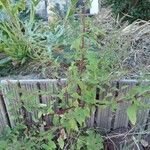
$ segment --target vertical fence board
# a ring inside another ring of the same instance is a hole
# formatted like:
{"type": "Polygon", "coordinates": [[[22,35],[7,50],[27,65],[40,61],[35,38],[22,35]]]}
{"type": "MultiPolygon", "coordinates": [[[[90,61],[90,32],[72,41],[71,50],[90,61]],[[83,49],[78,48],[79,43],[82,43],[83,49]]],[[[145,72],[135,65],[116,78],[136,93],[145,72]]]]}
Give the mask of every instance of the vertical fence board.
{"type": "Polygon", "coordinates": [[[87,122],[87,127],[91,128],[95,127],[94,126],[95,117],[96,107],[95,110],[91,110],[91,115],[89,119],[88,117],[86,124],[87,122]]]}
{"type": "MultiPolygon", "coordinates": [[[[138,126],[143,128],[144,127],[146,126],[147,121],[149,117],[149,108],[145,109],[146,108],[140,108],[142,109],[138,110],[137,117],[137,124],[138,126]]],[[[147,106],[149,105],[150,107],[150,97],[141,97],[139,100],[147,106]]],[[[150,82],[146,81],[143,82],[139,85],[144,88],[145,87],[150,86],[150,82]]]]}
{"type": "Polygon", "coordinates": [[[149,114],[147,120],[147,125],[146,123],[147,126],[146,128],[149,132],[150,130],[150,111],[149,109],[149,114]]]}
{"type": "MultiPolygon", "coordinates": [[[[127,114],[127,109],[130,104],[130,102],[123,102],[121,103],[120,103],[116,112],[115,116],[114,129],[120,128],[122,127],[126,127],[127,129],[129,121],[127,114]]],[[[129,82],[123,81],[119,81],[119,95],[118,95],[120,98],[125,94],[131,90],[135,85],[136,87],[137,82],[133,80],[134,81],[129,82]]]]}
{"type": "Polygon", "coordinates": [[[33,110],[27,111],[28,113],[28,117],[29,121],[32,121],[37,122],[38,120],[38,110],[37,112],[39,105],[40,101],[39,100],[39,90],[37,86],[37,81],[32,80],[30,81],[26,81],[22,80],[21,82],[20,80],[21,97],[22,102],[27,105],[25,107],[25,108],[30,107],[30,106],[34,108],[30,108],[33,110]]]}
{"type": "MultiPolygon", "coordinates": [[[[6,116],[6,112],[7,113],[4,108],[3,99],[1,94],[0,97],[0,134],[8,124],[6,116]]],[[[1,91],[0,90],[0,92],[1,92],[1,91]]]]}
{"type": "MultiPolygon", "coordinates": [[[[101,129],[105,132],[109,132],[111,129],[111,125],[113,114],[111,109],[110,106],[105,107],[107,108],[103,107],[105,108],[102,107],[98,108],[96,118],[96,127],[102,128],[101,129]]],[[[111,87],[107,87],[103,93],[101,95],[101,89],[100,91],[100,95],[99,100],[102,101],[106,98],[106,95],[107,97],[109,93],[110,94],[112,95],[106,99],[109,101],[110,101],[114,99],[115,93],[112,89],[114,88],[112,87],[116,87],[116,83],[114,82],[115,83],[111,83],[111,87]]]]}
{"type": "MultiPolygon", "coordinates": [[[[40,84],[40,92],[42,103],[46,104],[47,109],[52,109],[52,110],[54,109],[54,105],[56,105],[56,99],[54,95],[54,84],[55,84],[57,83],[53,80],[49,81],[51,80],[47,81],[39,82],[40,84]]],[[[46,124],[52,124],[52,122],[53,116],[49,115],[46,115],[44,120],[48,123],[46,124]]]]}
{"type": "Polygon", "coordinates": [[[12,82],[14,81],[10,82],[12,81],[4,81],[0,82],[3,84],[2,92],[5,102],[7,113],[9,117],[10,124],[12,127],[15,126],[16,118],[18,122],[20,120],[18,120],[19,118],[19,104],[20,104],[19,100],[19,96],[17,90],[18,92],[18,81],[12,82]]]}
{"type": "Polygon", "coordinates": [[[40,82],[40,86],[41,96],[42,103],[46,104],[49,108],[51,106],[50,101],[52,100],[53,88],[53,82],[40,82]]]}
{"type": "MultiPolygon", "coordinates": [[[[3,84],[2,93],[5,100],[6,109],[10,122],[11,126],[15,125],[14,124],[14,122],[11,118],[12,114],[10,111],[10,104],[9,100],[7,96],[8,93],[11,93],[9,92],[10,90],[7,84],[5,83],[3,84]]],[[[11,104],[11,106],[12,106],[12,105],[11,104]]]]}
{"type": "MultiPolygon", "coordinates": [[[[58,108],[59,103],[58,94],[59,90],[61,90],[66,83],[66,80],[62,79],[63,80],[58,80],[52,79],[54,80],[44,80],[38,83],[40,84],[39,87],[41,92],[40,92],[42,103],[46,104],[47,105],[47,109],[54,110],[52,111],[56,111],[60,108],[58,108]]],[[[45,128],[49,127],[49,125],[52,125],[53,116],[55,115],[50,115],[49,113],[43,117],[43,121],[47,123],[46,124],[45,128]]],[[[67,104],[67,100],[66,98],[66,102],[67,104]]]]}
{"type": "MultiPolygon", "coordinates": [[[[58,93],[60,89],[57,88],[61,88],[61,84],[59,87],[58,82],[56,79],[53,83],[53,92],[54,96],[52,97],[53,101],[55,101],[54,105],[54,109],[56,112],[59,108],[58,107],[59,104],[59,100],[57,96],[56,96],[58,93]]],[[[60,80],[59,83],[61,83],[60,80]]]]}

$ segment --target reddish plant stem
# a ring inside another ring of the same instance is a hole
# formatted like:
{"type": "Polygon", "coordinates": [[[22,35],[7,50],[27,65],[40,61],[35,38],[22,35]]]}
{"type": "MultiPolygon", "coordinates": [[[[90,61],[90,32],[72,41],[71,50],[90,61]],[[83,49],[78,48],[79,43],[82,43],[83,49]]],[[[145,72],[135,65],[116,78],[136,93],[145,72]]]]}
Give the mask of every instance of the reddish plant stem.
{"type": "Polygon", "coordinates": [[[82,54],[81,59],[79,62],[79,70],[80,74],[82,74],[84,70],[85,66],[85,61],[84,63],[85,59],[84,55],[85,47],[85,39],[84,35],[85,37],[86,27],[86,19],[85,21],[86,17],[86,15],[85,17],[86,13],[85,2],[84,2],[82,10],[81,19],[81,23],[82,27],[81,31],[82,35],[81,42],[81,50],[82,54]]]}
{"type": "MultiPolygon", "coordinates": [[[[81,24],[82,26],[81,31],[82,35],[81,42],[81,51],[82,57],[81,55],[81,60],[79,60],[78,67],[80,76],[81,78],[81,74],[84,72],[85,68],[85,55],[84,57],[85,51],[84,53],[85,49],[85,39],[84,35],[85,37],[86,27],[86,19],[85,21],[86,17],[86,15],[85,17],[86,13],[85,2],[84,2],[81,15],[80,18],[81,16],[81,24]]],[[[82,93],[80,86],[78,84],[77,90],[77,92],[81,97],[82,93]]],[[[82,103],[80,99],[78,99],[79,105],[83,104],[82,103]]]]}
{"type": "Polygon", "coordinates": [[[85,7],[85,2],[83,8],[82,14],[83,13],[81,16],[82,30],[82,42],[81,49],[84,49],[85,47],[85,40],[84,35],[86,31],[85,28],[86,30],[85,19],[86,10],[85,7]]]}

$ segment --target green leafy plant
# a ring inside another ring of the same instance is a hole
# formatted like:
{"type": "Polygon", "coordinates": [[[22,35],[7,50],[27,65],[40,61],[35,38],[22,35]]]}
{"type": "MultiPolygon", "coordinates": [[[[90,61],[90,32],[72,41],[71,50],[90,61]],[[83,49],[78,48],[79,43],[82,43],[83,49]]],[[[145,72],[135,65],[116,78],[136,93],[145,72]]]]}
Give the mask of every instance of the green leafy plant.
{"type": "Polygon", "coordinates": [[[95,133],[96,132],[91,131],[87,131],[86,134],[88,135],[80,135],[77,141],[77,150],[78,150],[82,149],[80,148],[88,150],[94,150],[92,149],[97,150],[103,150],[104,148],[103,144],[103,140],[101,136],[100,135],[95,133]]]}
{"type": "Polygon", "coordinates": [[[39,56],[38,52],[42,52],[47,47],[47,51],[44,53],[44,57],[40,57],[40,59],[45,58],[45,54],[52,54],[56,61],[62,63],[65,57],[68,67],[66,73],[67,80],[65,85],[59,84],[53,87],[56,91],[55,93],[49,89],[47,94],[41,90],[29,92],[22,91],[18,88],[20,95],[20,101],[14,107],[18,109],[13,109],[14,98],[11,92],[9,96],[11,109],[16,125],[13,129],[7,129],[0,143],[1,149],[40,149],[51,150],[60,149],[64,150],[69,149],[76,150],[99,150],[104,149],[103,139],[100,133],[93,130],[89,130],[86,123],[97,107],[98,108],[111,107],[113,111],[120,103],[129,102],[131,104],[127,110],[127,114],[132,124],[135,125],[136,121],[137,110],[140,106],[147,108],[144,103],[137,101],[144,94],[148,95],[149,87],[143,89],[138,87],[134,88],[124,95],[117,98],[113,93],[119,89],[113,89],[108,92],[105,90],[111,88],[111,82],[119,79],[122,68],[119,62],[123,56],[118,54],[118,52],[111,48],[99,50],[101,46],[97,41],[97,37],[94,30],[99,31],[97,28],[94,28],[84,14],[79,14],[79,18],[72,24],[68,21],[74,19],[71,15],[71,9],[69,9],[67,16],[62,24],[58,20],[58,24],[49,26],[44,26],[41,28],[33,22],[33,17],[31,17],[31,22],[27,23],[27,27],[24,32],[21,31],[20,22],[12,26],[21,34],[12,33],[12,30],[7,31],[10,27],[10,23],[2,24],[2,28],[5,32],[7,40],[2,42],[5,48],[9,45],[4,42],[14,39],[16,48],[21,47],[21,55],[23,49],[23,57],[17,56],[13,56],[14,52],[12,53],[8,49],[8,54],[19,60],[23,61],[24,56],[29,55],[33,59],[38,60],[39,56]],[[38,103],[36,98],[45,95],[50,95],[54,101],[49,101],[45,104],[38,103]],[[100,88],[100,94],[105,95],[101,101],[96,97],[96,90],[100,88]],[[18,41],[16,37],[23,37],[22,43],[16,44],[18,41]],[[25,35],[33,35],[31,36],[27,36],[30,40],[26,43],[25,35]],[[75,28],[76,33],[71,31],[76,25],[80,25],[75,28]],[[68,53],[65,51],[68,47],[68,53]],[[26,45],[28,49],[24,49],[26,45]],[[19,115],[19,111],[23,112],[19,115]]]}
{"type": "Polygon", "coordinates": [[[108,4],[111,4],[112,5],[112,9],[115,14],[117,15],[119,14],[121,16],[126,15],[126,19],[130,19],[128,20],[133,21],[137,19],[149,20],[150,18],[149,19],[150,13],[150,2],[147,0],[124,0],[126,1],[122,0],[107,0],[108,4]]]}
{"type": "Polygon", "coordinates": [[[35,16],[35,5],[38,4],[33,1],[30,6],[29,11],[25,6],[25,1],[18,1],[14,3],[8,0],[6,1],[1,1],[1,10],[5,13],[7,17],[2,20],[0,24],[0,52],[6,56],[0,62],[2,69],[4,66],[12,68],[12,64],[16,67],[23,65],[27,63],[32,62],[34,68],[38,69],[39,67],[43,70],[49,69],[50,65],[56,66],[56,58],[59,63],[64,63],[68,65],[71,61],[71,55],[75,52],[70,49],[71,42],[75,40],[79,36],[79,32],[80,28],[79,23],[73,16],[69,16],[70,20],[63,20],[59,18],[55,22],[55,24],[51,23],[46,23],[41,20],[37,20],[35,16]],[[26,11],[28,15],[24,18],[24,12],[26,15],[26,11]],[[37,61],[40,62],[37,66],[37,61]]]}
{"type": "MultiPolygon", "coordinates": [[[[8,16],[9,17],[2,22],[1,21],[0,28],[1,32],[0,47],[1,51],[3,52],[14,61],[21,61],[21,63],[24,63],[29,56],[30,53],[32,53],[32,51],[36,49],[35,45],[31,42],[35,35],[36,35],[36,38],[42,38],[38,36],[37,35],[37,34],[34,34],[34,31],[39,28],[37,26],[35,29],[35,23],[33,22],[34,18],[34,11],[31,7],[30,18],[28,21],[24,22],[19,18],[19,13],[25,10],[25,3],[24,1],[20,1],[16,3],[12,3],[12,2],[8,0],[6,1],[1,1],[2,8],[8,16]]],[[[35,41],[38,42],[38,41],[39,40],[35,41]]]]}

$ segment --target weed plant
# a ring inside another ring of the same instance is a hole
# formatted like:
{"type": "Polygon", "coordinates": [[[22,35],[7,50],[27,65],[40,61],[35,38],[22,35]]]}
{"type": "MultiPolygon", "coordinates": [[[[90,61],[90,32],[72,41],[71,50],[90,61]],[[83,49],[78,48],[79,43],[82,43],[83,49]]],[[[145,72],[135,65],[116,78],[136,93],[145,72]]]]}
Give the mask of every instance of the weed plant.
{"type": "MultiPolygon", "coordinates": [[[[33,150],[35,149],[50,150],[60,149],[65,150],[99,150],[104,149],[104,141],[100,133],[92,129],[88,129],[86,123],[96,108],[101,108],[111,107],[112,111],[116,110],[120,103],[129,102],[130,104],[127,110],[127,114],[132,125],[135,125],[137,120],[137,110],[143,108],[148,109],[150,107],[143,102],[138,100],[144,96],[149,97],[149,86],[141,87],[137,86],[124,95],[116,97],[117,96],[113,94],[119,89],[113,88],[109,92],[107,91],[112,85],[112,81],[119,80],[125,72],[120,64],[120,61],[123,56],[118,55],[118,51],[110,47],[107,49],[99,51],[101,46],[97,41],[97,35],[102,33],[98,28],[94,27],[92,23],[85,17],[85,7],[82,8],[82,13],[79,12],[79,16],[76,21],[73,16],[73,15],[76,10],[74,8],[78,0],[72,0],[72,5],[68,11],[66,16],[62,22],[56,22],[44,25],[40,22],[34,22],[32,7],[30,19],[26,23],[22,23],[18,17],[18,9],[20,9],[20,5],[17,5],[17,12],[16,16],[11,6],[9,1],[0,1],[5,10],[9,12],[13,17],[7,21],[1,24],[1,28],[3,36],[1,43],[2,50],[14,61],[20,61],[20,63],[24,63],[29,58],[40,62],[39,60],[50,58],[52,62],[55,61],[61,64],[63,63],[68,65],[66,73],[66,85],[58,85],[55,87],[56,92],[48,91],[51,97],[55,98],[55,102],[51,100],[46,104],[37,103],[35,94],[39,94],[42,95],[42,89],[33,93],[28,92],[25,96],[20,96],[20,103],[17,103],[16,109],[13,109],[13,103],[16,101],[10,92],[7,96],[10,101],[12,114],[14,114],[13,119],[16,123],[16,127],[8,128],[4,131],[4,135],[0,141],[0,149],[12,149],[33,150]],[[96,96],[96,92],[98,88],[101,94],[106,95],[100,102],[96,96]],[[33,114],[31,120],[26,118],[26,114],[33,114]],[[50,125],[48,122],[50,118],[53,118],[50,125]],[[23,115],[18,115],[20,109],[23,115]],[[7,40],[3,40],[5,36],[7,40]]],[[[24,91],[19,91],[20,93],[24,93],[24,91]]]]}

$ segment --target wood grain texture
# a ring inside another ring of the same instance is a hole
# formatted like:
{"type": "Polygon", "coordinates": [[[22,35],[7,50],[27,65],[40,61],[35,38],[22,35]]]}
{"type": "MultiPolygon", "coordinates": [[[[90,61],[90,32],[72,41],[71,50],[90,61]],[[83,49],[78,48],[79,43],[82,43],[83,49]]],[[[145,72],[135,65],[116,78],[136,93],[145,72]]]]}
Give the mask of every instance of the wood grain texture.
{"type": "MultiPolygon", "coordinates": [[[[123,127],[128,128],[129,119],[128,118],[127,113],[127,109],[130,104],[130,102],[126,101],[124,102],[119,104],[116,112],[114,121],[114,125],[113,129],[115,129],[123,127]]],[[[132,88],[136,86],[137,82],[138,81],[127,82],[129,81],[125,82],[127,81],[119,81],[118,97],[121,99],[122,99],[122,97],[126,95],[132,88]]]]}
{"type": "MultiPolygon", "coordinates": [[[[39,90],[37,85],[37,81],[31,80],[32,81],[27,81],[21,80],[19,81],[20,85],[20,91],[21,95],[20,95],[22,103],[23,103],[23,105],[27,112],[27,114],[26,114],[29,121],[30,122],[38,122],[38,112],[40,100],[39,99],[39,90]]],[[[25,111],[24,113],[26,113],[25,111]]]]}
{"type": "Polygon", "coordinates": [[[7,113],[5,109],[4,110],[5,107],[3,103],[3,99],[1,95],[0,97],[0,133],[3,132],[4,129],[8,124],[6,116],[6,112],[7,113]]]}
{"type": "Polygon", "coordinates": [[[96,125],[94,123],[95,121],[95,116],[96,108],[93,108],[93,111],[91,108],[91,115],[89,119],[88,117],[86,124],[87,122],[87,126],[88,128],[92,128],[96,125]]]}
{"type": "MultiPolygon", "coordinates": [[[[140,128],[145,128],[147,125],[150,126],[149,123],[150,123],[148,119],[149,119],[149,112],[150,112],[149,108],[141,108],[138,110],[137,117],[137,126],[140,128]]],[[[139,98],[139,101],[145,105],[150,107],[150,96],[147,96],[139,98]]],[[[146,82],[141,82],[141,84],[139,85],[141,88],[150,87],[150,81],[144,81],[146,82]]]]}
{"type": "Polygon", "coordinates": [[[15,126],[17,120],[18,122],[19,120],[19,108],[20,102],[18,92],[18,82],[13,83],[9,81],[5,81],[4,83],[3,81],[1,82],[3,85],[2,92],[5,103],[6,109],[9,119],[11,127],[15,126]]]}
{"type": "MultiPolygon", "coordinates": [[[[104,107],[106,106],[100,106],[97,111],[96,120],[96,127],[98,127],[105,132],[109,132],[111,129],[111,125],[113,114],[111,109],[110,106],[104,107]]],[[[113,89],[113,87],[116,87],[116,82],[113,83],[110,84],[112,85],[107,85],[104,89],[100,90],[99,100],[101,101],[105,100],[109,102],[113,101],[115,96],[115,91],[111,89],[113,89]]]]}
{"type": "MultiPolygon", "coordinates": [[[[54,94],[55,93],[54,88],[54,84],[56,84],[56,81],[50,81],[46,82],[37,82],[39,83],[39,87],[41,99],[41,103],[46,104],[46,109],[48,110],[47,113],[54,110],[54,106],[55,106],[57,102],[54,94]]],[[[46,115],[43,119],[43,121],[47,122],[46,123],[51,125],[52,123],[53,116],[51,115],[46,115]]]]}

